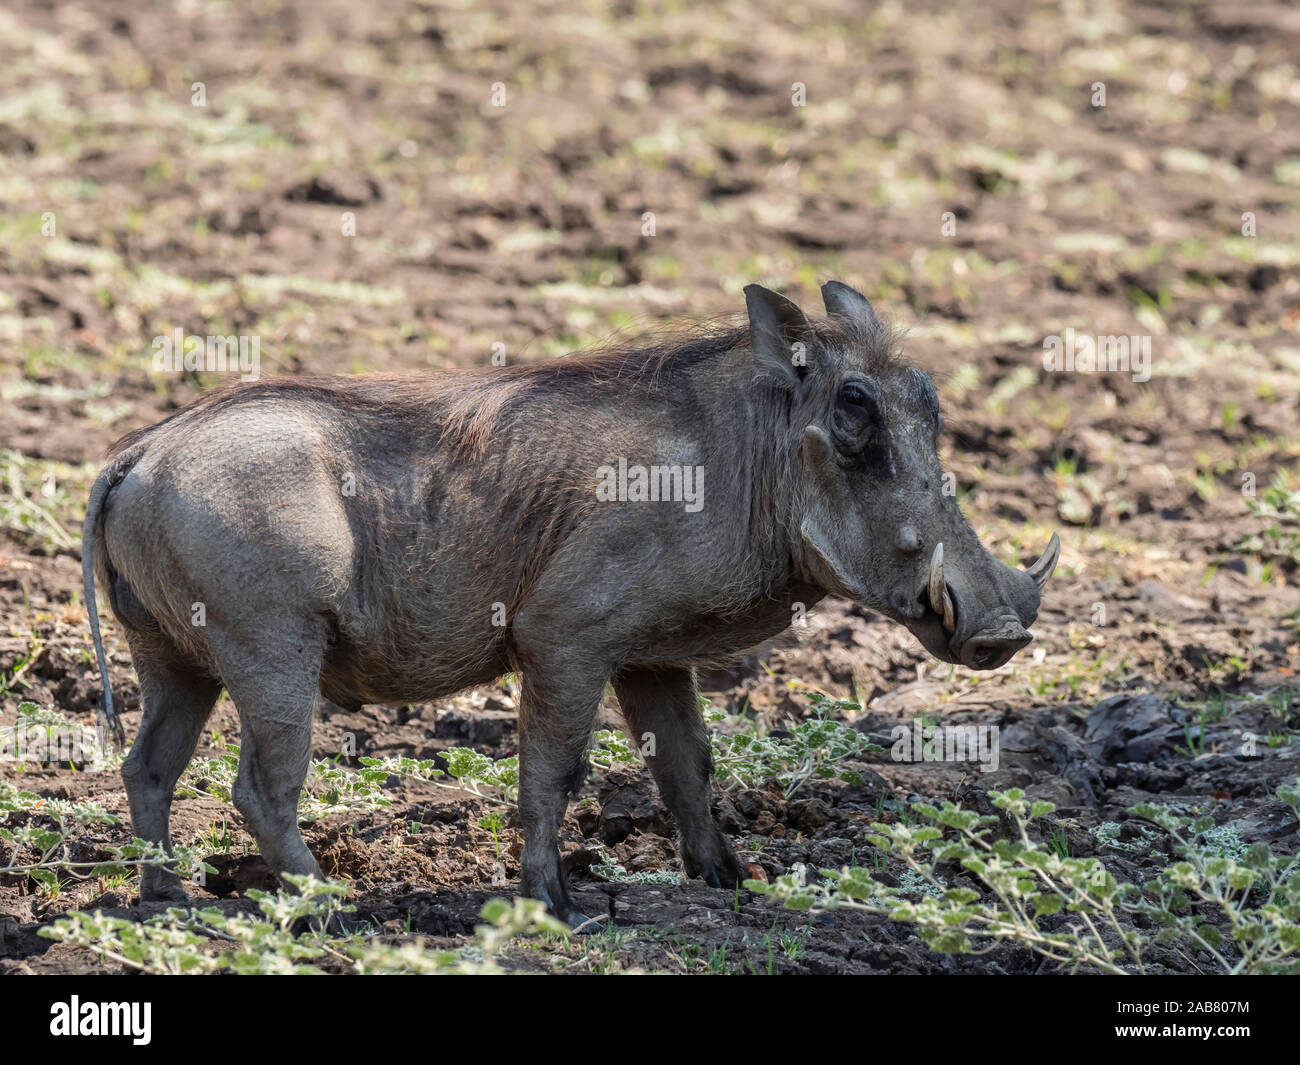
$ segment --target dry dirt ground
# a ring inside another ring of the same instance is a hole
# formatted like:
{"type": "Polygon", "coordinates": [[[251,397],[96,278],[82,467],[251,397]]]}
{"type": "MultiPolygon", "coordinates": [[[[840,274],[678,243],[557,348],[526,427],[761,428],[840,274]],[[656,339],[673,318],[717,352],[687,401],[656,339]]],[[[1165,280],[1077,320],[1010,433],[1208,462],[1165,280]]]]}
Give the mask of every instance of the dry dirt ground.
{"type": "MultiPolygon", "coordinates": [[[[819,279],[853,282],[907,330],[906,351],[940,380],[948,424],[941,451],[974,526],[1004,561],[1029,562],[1059,527],[1063,555],[1029,650],[991,675],[935,664],[905,632],[858,608],[830,601],[802,632],[701,680],[714,704],[785,729],[807,712],[810,689],[862,702],[845,720],[873,736],[918,719],[1000,725],[999,770],[867,759],[860,784],[812,783],[787,802],[777,787],[722,792],[717,812],[739,847],[767,875],[866,860],[865,832],[912,800],[950,798],[987,810],[987,790],[1015,786],[1054,802],[1071,854],[1097,854],[1124,880],[1150,876],[1155,858],[1103,843],[1095,829],[1149,798],[1209,812],[1243,839],[1294,848],[1296,827],[1272,793],[1299,772],[1297,546],[1250,509],[1268,488],[1300,489],[1300,13],[1285,4],[834,2],[419,2],[122,5],[13,1],[0,14],[0,240],[0,726],[27,700],[89,725],[100,696],[80,586],[78,530],[87,489],[108,443],[230,377],[153,370],[151,339],[175,331],[260,337],[262,375],[460,367],[547,359],[685,317],[736,313],[744,284],[758,280],[815,306],[819,279]],[[1042,338],[1066,332],[1150,337],[1150,381],[1120,372],[1046,372],[1042,338]]],[[[573,809],[563,842],[577,897],[590,913],[613,913],[619,930],[531,965],[700,972],[1039,972],[1039,959],[1013,946],[957,960],[930,952],[903,926],[864,916],[807,917],[741,891],[602,882],[588,869],[611,854],[631,873],[677,869],[673,836],[645,768],[594,772],[573,809]]],[[[486,898],[513,891],[520,832],[508,822],[497,842],[479,825],[487,800],[429,785],[395,785],[385,810],[311,824],[306,834],[327,872],[354,881],[360,915],[395,936],[464,943],[486,898]]],[[[319,713],[315,755],[336,757],[351,735],[359,755],[433,757],[455,745],[508,756],[517,741],[512,689],[506,684],[438,704],[319,713]]],[[[93,954],[36,936],[37,928],[73,908],[139,914],[132,884],[65,878],[57,893],[11,875],[0,882],[0,972],[112,971],[93,954]]],[[[200,841],[223,874],[198,895],[234,907],[266,874],[234,809],[208,799],[180,798],[173,821],[178,840],[200,841]]],[[[3,778],[48,798],[93,798],[126,815],[117,773],[8,760],[3,778]]],[[[138,693],[121,631],[108,619],[107,645],[129,735],[139,720],[138,693]]],[[[233,707],[222,701],[201,756],[238,734],[233,707]]],[[[79,856],[130,837],[126,822],[86,831],[79,856]]],[[[1196,973],[1208,959],[1161,947],[1154,968],[1196,973]]]]}

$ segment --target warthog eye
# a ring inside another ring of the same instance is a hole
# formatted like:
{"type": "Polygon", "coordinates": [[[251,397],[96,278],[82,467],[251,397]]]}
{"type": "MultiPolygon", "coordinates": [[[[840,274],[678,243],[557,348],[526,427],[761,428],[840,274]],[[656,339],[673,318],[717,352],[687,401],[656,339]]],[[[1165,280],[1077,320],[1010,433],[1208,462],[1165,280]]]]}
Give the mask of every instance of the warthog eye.
{"type": "Polygon", "coordinates": [[[854,380],[842,384],[837,397],[836,407],[831,419],[832,434],[838,448],[845,453],[856,454],[865,448],[881,421],[881,415],[878,394],[873,383],[865,380],[854,380]]]}
{"type": "Polygon", "coordinates": [[[855,383],[850,383],[843,388],[840,395],[841,400],[844,405],[849,406],[866,408],[871,399],[863,386],[855,383]]]}

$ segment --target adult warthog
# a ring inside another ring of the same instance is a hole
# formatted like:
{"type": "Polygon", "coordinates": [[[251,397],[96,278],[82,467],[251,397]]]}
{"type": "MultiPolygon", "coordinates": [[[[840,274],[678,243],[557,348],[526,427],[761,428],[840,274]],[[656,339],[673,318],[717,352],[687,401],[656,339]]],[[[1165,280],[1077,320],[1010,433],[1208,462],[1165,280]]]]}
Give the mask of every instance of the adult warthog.
{"type": "MultiPolygon", "coordinates": [[[[276,871],[320,875],[298,829],[297,804],[310,758],[313,705],[318,691],[339,705],[398,704],[437,698],[515,671],[520,677],[521,888],[576,924],[557,848],[557,830],[583,771],[598,703],[611,680],[632,735],[656,737],[649,767],[677,823],[685,871],[720,887],[738,883],[744,871],[711,814],[711,753],[697,698],[693,665],[739,652],[785,630],[799,611],[832,594],[852,599],[908,627],[934,656],[978,670],[998,667],[1024,646],[1059,550],[1057,538],[1027,571],[992,559],[943,487],[936,443],[943,424],[930,376],[904,361],[865,297],[835,281],[822,288],[829,318],[810,322],[793,302],[755,285],[746,289],[749,324],[647,349],[610,351],[515,368],[429,376],[296,379],[245,384],[212,395],[120,441],[92,489],[83,533],[86,595],[105,692],[105,718],[120,742],[93,599],[96,575],[129,641],[142,692],[144,715],[123,772],[136,833],[167,845],[172,793],[223,685],[240,713],[243,740],[233,799],[276,871]]],[[[184,898],[175,873],[151,867],[143,875],[144,898],[184,898]]]]}

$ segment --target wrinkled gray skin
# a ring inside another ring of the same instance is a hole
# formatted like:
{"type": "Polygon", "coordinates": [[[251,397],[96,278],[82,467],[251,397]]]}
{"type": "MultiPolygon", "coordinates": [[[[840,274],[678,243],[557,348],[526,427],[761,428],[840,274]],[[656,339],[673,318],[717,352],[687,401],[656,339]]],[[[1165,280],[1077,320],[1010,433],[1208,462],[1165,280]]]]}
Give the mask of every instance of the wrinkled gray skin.
{"type": "MultiPolygon", "coordinates": [[[[123,439],[92,490],[84,531],[87,603],[107,689],[92,582],[96,576],[127,636],[141,685],[144,715],[123,772],[136,834],[168,845],[172,793],[223,685],[240,713],[243,737],[234,801],[276,871],[321,875],[298,830],[297,802],[309,762],[316,693],[344,706],[429,701],[514,671],[520,676],[522,889],[577,925],[557,849],[557,829],[581,777],[598,704],[611,680],[631,735],[655,738],[650,768],[678,826],[685,871],[718,886],[734,886],[745,872],[711,814],[711,750],[699,709],[693,669],[770,639],[827,594],[847,596],[907,626],[936,657],[982,669],[999,666],[1027,641],[1054,553],[1034,577],[992,559],[941,486],[938,401],[929,377],[892,354],[893,339],[858,292],[833,282],[822,290],[830,317],[811,324],[790,301],[754,285],[747,288],[748,327],[648,350],[614,351],[537,366],[437,376],[300,379],[238,385],[123,439]],[[597,502],[597,469],[628,463],[704,466],[704,508],[693,514],[680,502],[597,502]],[[945,545],[936,596],[929,593],[936,544],[945,545]],[[943,590],[951,597],[952,632],[943,625],[943,590]]],[[[145,870],[143,898],[185,898],[173,872],[145,870]]],[[[106,721],[122,736],[106,690],[106,721]]]]}

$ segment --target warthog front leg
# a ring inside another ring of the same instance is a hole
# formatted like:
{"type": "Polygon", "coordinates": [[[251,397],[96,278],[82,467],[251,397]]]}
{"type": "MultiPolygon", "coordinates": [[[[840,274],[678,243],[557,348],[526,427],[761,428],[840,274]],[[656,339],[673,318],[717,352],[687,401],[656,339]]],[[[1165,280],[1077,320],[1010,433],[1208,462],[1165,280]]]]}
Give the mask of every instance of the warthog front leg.
{"type": "Polygon", "coordinates": [[[717,826],[711,811],[712,787],[712,757],[710,741],[702,717],[693,673],[685,668],[635,669],[622,670],[613,678],[616,694],[635,744],[643,750],[664,801],[677,823],[684,866],[688,876],[701,878],[716,887],[733,887],[745,878],[731,843],[717,826]]]}
{"type": "Polygon", "coordinates": [[[596,715],[606,682],[604,677],[586,676],[570,662],[567,667],[534,659],[523,675],[520,705],[520,815],[525,837],[521,863],[521,887],[523,894],[544,902],[555,916],[576,928],[588,921],[571,900],[558,848],[558,830],[563,822],[571,795],[579,788],[587,771],[587,754],[596,715]]]}
{"type": "MultiPolygon", "coordinates": [[[[133,660],[140,682],[144,714],[132,748],[121,769],[130,808],[134,834],[171,850],[170,814],[176,782],[193,756],[200,734],[221,690],[219,682],[195,674],[192,668],[178,662],[148,637],[131,638],[133,660]]],[[[141,900],[185,902],[188,897],[176,873],[159,867],[147,867],[141,872],[141,900]]]]}

